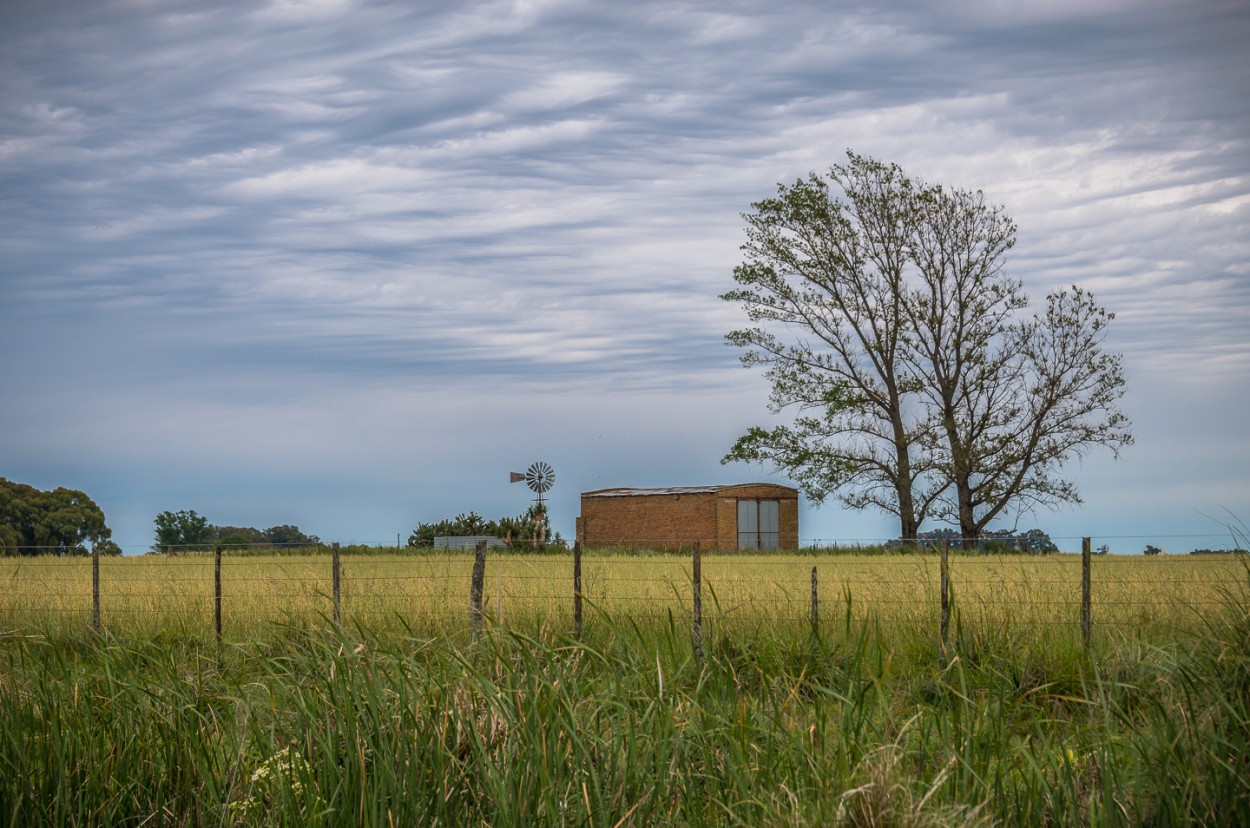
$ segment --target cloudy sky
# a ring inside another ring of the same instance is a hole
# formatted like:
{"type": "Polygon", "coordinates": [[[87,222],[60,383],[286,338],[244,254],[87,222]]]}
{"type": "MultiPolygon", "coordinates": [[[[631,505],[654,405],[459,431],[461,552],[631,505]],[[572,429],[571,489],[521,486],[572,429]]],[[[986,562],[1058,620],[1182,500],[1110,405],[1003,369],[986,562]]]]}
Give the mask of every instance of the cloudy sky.
{"type": "MultiPolygon", "coordinates": [[[[0,22],[0,476],[38,486],[82,488],[98,502],[128,553],[148,547],[158,511],[194,509],[219,525],[295,525],[326,540],[392,543],[418,523],[473,510],[490,517],[522,512],[530,494],[506,475],[541,459],[555,466],[554,526],[571,536],[579,491],[612,486],[667,486],[777,478],[764,469],[718,463],[745,427],[771,422],[762,375],[740,367],[723,334],[745,322],[741,309],[725,302],[750,203],[855,149],[930,181],[984,189],[1021,227],[1007,267],[1037,300],[1055,286],[1080,283],[1118,314],[1108,344],[1125,355],[1136,441],[1119,462],[1097,452],[1071,467],[1086,504],[1020,519],[1076,549],[1083,534],[1128,553],[1154,542],[1174,551],[1228,543],[1217,517],[1250,519],[1250,51],[1250,9],[1242,0],[1006,2],[486,2],[444,3],[5,0],[0,22]]],[[[802,511],[803,539],[871,540],[895,534],[889,517],[825,506],[802,511]]]]}

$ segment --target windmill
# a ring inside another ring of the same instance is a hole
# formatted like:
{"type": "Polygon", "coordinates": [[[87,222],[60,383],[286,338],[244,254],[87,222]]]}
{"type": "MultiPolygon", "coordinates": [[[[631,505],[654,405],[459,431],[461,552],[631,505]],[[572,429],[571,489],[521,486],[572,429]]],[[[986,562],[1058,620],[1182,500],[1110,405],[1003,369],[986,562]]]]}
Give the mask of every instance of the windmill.
{"type": "Polygon", "coordinates": [[[541,506],[544,502],[544,494],[551,489],[555,479],[554,471],[550,465],[541,460],[530,465],[526,472],[510,472],[510,483],[525,482],[530,489],[536,493],[535,502],[541,506]]]}
{"type": "Polygon", "coordinates": [[[544,500],[545,493],[551,489],[555,479],[554,470],[547,462],[539,461],[530,465],[526,472],[509,472],[510,483],[525,482],[528,488],[535,493],[535,502],[537,507],[534,512],[535,532],[533,542],[537,542],[546,536],[545,522],[546,518],[546,508],[544,500]]]}

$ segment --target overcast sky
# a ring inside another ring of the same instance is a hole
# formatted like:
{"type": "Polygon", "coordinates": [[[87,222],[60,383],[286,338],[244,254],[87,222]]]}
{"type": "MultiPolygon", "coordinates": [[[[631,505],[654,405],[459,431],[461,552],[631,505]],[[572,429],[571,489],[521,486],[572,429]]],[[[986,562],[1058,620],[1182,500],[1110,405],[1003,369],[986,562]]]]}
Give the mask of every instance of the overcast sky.
{"type": "MultiPolygon", "coordinates": [[[[954,0],[950,2],[373,3],[369,2],[3,2],[0,23],[0,476],[45,488],[82,488],[99,503],[127,553],[148,548],[157,512],[192,508],[218,525],[295,525],[328,541],[393,543],[418,523],[474,510],[490,518],[523,512],[531,495],[506,475],[543,459],[556,468],[552,521],[568,537],[584,489],[780,480],[764,469],[718,463],[746,427],[771,423],[762,374],[741,367],[723,335],[746,321],[740,308],[722,301],[744,237],[741,213],[785,183],[858,153],[898,163],[919,179],[984,190],[1021,228],[1007,268],[1038,302],[1052,287],[1079,283],[1117,314],[1108,345],[1124,354],[1136,441],[1119,462],[1098,451],[1067,470],[1081,484],[1084,506],[1021,517],[1019,529],[1041,526],[1070,550],[1087,534],[1121,552],[1228,545],[1217,517],[1250,520],[1250,48],[1250,8],[1243,0],[1168,2],[954,0]]],[[[897,533],[889,516],[824,506],[801,511],[803,539],[873,540],[897,533]]]]}

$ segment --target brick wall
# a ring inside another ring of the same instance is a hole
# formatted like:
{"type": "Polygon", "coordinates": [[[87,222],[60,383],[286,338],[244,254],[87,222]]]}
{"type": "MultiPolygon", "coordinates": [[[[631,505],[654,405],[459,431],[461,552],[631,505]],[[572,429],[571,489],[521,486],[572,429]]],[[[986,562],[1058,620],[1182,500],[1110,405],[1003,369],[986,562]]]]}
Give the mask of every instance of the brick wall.
{"type": "Polygon", "coordinates": [[[577,537],[587,546],[617,545],[656,548],[670,548],[689,545],[698,540],[702,548],[729,551],[737,549],[737,500],[742,499],[774,499],[780,501],[780,541],[782,548],[796,548],[798,544],[797,492],[792,488],[771,484],[745,484],[737,486],[708,487],[700,491],[630,490],[630,494],[603,494],[621,490],[606,490],[584,493],[581,498],[581,515],[577,520],[577,537]]]}
{"type": "Polygon", "coordinates": [[[717,537],[717,518],[715,493],[699,493],[640,495],[601,497],[582,497],[582,514],[578,522],[586,545],[620,545],[662,548],[693,544],[696,540],[704,547],[715,546],[717,537]]]}

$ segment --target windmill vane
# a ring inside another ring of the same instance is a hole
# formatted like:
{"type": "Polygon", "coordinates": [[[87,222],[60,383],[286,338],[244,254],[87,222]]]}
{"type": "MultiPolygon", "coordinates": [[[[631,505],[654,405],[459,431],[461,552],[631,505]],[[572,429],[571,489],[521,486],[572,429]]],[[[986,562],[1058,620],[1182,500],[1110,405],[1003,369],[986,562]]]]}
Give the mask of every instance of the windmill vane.
{"type": "Polygon", "coordinates": [[[530,465],[526,472],[522,473],[516,472],[510,472],[509,476],[510,484],[524,481],[529,489],[536,493],[536,499],[539,503],[543,503],[543,495],[552,488],[555,480],[555,472],[547,462],[539,461],[530,465]]]}

